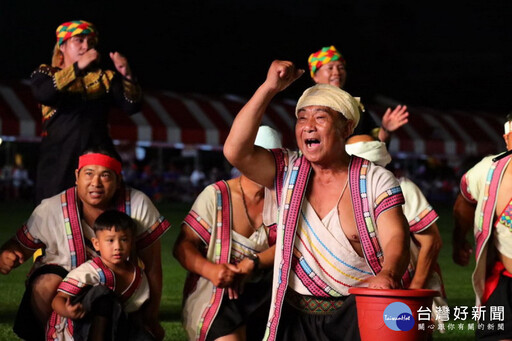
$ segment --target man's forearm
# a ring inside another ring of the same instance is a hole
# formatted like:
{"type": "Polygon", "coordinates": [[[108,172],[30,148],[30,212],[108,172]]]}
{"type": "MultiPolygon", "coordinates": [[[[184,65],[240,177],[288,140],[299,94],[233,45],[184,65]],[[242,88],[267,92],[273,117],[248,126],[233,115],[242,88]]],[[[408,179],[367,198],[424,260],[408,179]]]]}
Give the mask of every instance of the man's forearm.
{"type": "Polygon", "coordinates": [[[260,123],[261,123],[265,110],[272,99],[276,95],[273,91],[269,89],[264,84],[259,87],[255,93],[238,114],[233,123],[229,134],[224,145],[224,153],[229,162],[238,168],[243,167],[240,164],[240,159],[243,159],[246,155],[250,155],[254,148],[254,143],[260,123]]]}
{"type": "Polygon", "coordinates": [[[150,291],[150,296],[149,303],[146,308],[149,319],[158,319],[159,310],[162,292],[162,283],[163,281],[161,259],[161,247],[159,239],[146,249],[140,254],[142,261],[144,262],[146,274],[150,291]]]}
{"type": "Polygon", "coordinates": [[[403,236],[397,236],[390,239],[383,249],[384,255],[385,255],[383,267],[381,271],[389,273],[393,279],[399,282],[400,281],[408,266],[410,258],[410,253],[409,242],[408,238],[404,238],[403,236]]]}

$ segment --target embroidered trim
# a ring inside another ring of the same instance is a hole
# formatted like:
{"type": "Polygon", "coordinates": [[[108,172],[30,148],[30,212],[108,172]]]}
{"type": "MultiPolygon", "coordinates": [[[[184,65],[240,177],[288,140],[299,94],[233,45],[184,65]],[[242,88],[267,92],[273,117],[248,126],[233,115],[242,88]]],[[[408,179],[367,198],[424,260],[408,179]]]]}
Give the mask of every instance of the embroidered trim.
{"type": "Polygon", "coordinates": [[[77,76],[73,65],[72,65],[64,69],[61,69],[53,73],[53,82],[55,89],[61,91],[77,79],[77,76]]]}
{"type": "Polygon", "coordinates": [[[393,207],[403,205],[405,202],[400,186],[397,186],[387,190],[383,193],[376,199],[374,211],[375,216],[375,220],[377,220],[380,214],[393,207]]]}
{"type": "Polygon", "coordinates": [[[409,226],[410,232],[415,233],[421,232],[427,228],[435,222],[439,217],[435,210],[430,205],[418,215],[413,220],[409,221],[409,226]]]}
{"type": "MultiPolygon", "coordinates": [[[[277,227],[285,230],[282,234],[282,261],[277,271],[277,275],[279,279],[275,299],[274,313],[271,317],[264,336],[264,340],[275,340],[285,294],[287,290],[295,237],[301,208],[311,170],[311,164],[303,157],[298,157],[295,161],[291,169],[287,168],[287,172],[283,174],[284,178],[282,182],[287,181],[288,186],[286,196],[283,200],[283,204],[282,225],[277,227]],[[285,180],[288,175],[288,171],[290,171],[289,180],[285,180]]],[[[281,181],[277,177],[275,181],[281,181]]]]}
{"type": "Polygon", "coordinates": [[[70,256],[71,268],[73,269],[87,261],[85,248],[84,239],[76,198],[76,186],[61,193],[61,204],[65,230],[67,237],[70,256]]]}
{"type": "Polygon", "coordinates": [[[500,223],[508,228],[511,233],[512,231],[512,199],[500,217],[499,221],[500,223]]]}
{"type": "MultiPolygon", "coordinates": [[[[311,233],[315,238],[334,259],[342,264],[347,267],[357,271],[363,274],[369,275],[373,275],[373,273],[360,269],[349,264],[345,262],[340,258],[335,255],[332,251],[328,249],[326,245],[323,243],[315,232],[313,228],[310,224],[303,212],[301,210],[301,215],[311,233]]],[[[354,277],[341,271],[340,272],[341,274],[347,277],[351,278],[355,280],[362,281],[362,279],[360,278],[354,277]]],[[[323,253],[319,250],[317,250],[321,254],[323,253]]],[[[337,267],[333,265],[332,265],[335,269],[337,267]]],[[[311,242],[308,244],[313,245],[311,242]]],[[[304,236],[307,237],[306,233],[304,236]]]]}
{"type": "Polygon", "coordinates": [[[79,294],[87,285],[75,279],[71,278],[65,278],[60,284],[57,290],[65,293],[71,296],[75,296],[79,294]]]}
{"type": "Polygon", "coordinates": [[[206,245],[209,245],[211,236],[211,228],[205,220],[196,212],[191,210],[188,215],[184,219],[184,223],[188,225],[191,229],[197,233],[197,234],[206,245]]]}
{"type": "Polygon", "coordinates": [[[168,230],[172,225],[161,215],[158,220],[151,226],[149,230],[142,234],[136,242],[137,249],[143,249],[147,247],[162,236],[164,232],[168,230]]]}
{"type": "Polygon", "coordinates": [[[475,212],[477,220],[476,226],[478,231],[475,234],[476,248],[475,257],[478,258],[484,245],[490,234],[491,227],[493,226],[494,214],[484,214],[484,212],[494,212],[494,207],[497,199],[498,187],[502,173],[510,158],[510,156],[492,164],[488,171],[485,181],[483,201],[480,212],[475,212]],[[495,174],[499,176],[494,176],[495,174]]]}
{"type": "Polygon", "coordinates": [[[19,242],[25,247],[29,249],[36,250],[45,246],[41,241],[33,237],[30,233],[27,225],[25,223],[16,233],[16,237],[19,242]]]}
{"type": "Polygon", "coordinates": [[[300,311],[305,312],[309,314],[320,315],[330,315],[339,310],[342,306],[346,297],[332,298],[318,298],[318,297],[302,295],[290,289],[287,291],[285,299],[287,303],[296,309],[300,311]]]}
{"type": "MultiPolygon", "coordinates": [[[[218,264],[223,263],[228,263],[230,259],[231,247],[231,224],[232,220],[231,203],[231,198],[228,185],[225,181],[219,181],[213,185],[216,191],[217,200],[217,213],[216,215],[217,221],[214,250],[214,262],[218,264]]],[[[221,304],[225,289],[214,287],[211,298],[199,321],[198,327],[197,339],[201,341],[205,340],[214,319],[217,314],[221,304]]]]}

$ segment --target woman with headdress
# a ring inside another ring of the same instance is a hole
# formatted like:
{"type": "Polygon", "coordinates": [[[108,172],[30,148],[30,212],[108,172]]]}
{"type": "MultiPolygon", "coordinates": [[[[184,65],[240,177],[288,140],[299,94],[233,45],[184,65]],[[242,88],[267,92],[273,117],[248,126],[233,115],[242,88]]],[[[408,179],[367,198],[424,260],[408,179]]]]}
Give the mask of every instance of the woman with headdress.
{"type": "MultiPolygon", "coordinates": [[[[308,63],[311,77],[316,84],[329,84],[343,89],[347,78],[346,61],[338,50],[333,45],[323,48],[311,54],[308,59],[308,63]]],[[[383,116],[380,128],[370,115],[364,111],[364,107],[360,104],[361,110],[361,120],[355,129],[353,135],[368,134],[384,142],[388,143],[392,133],[408,122],[408,117],[407,106],[398,105],[395,109],[388,108],[383,116]]]]}

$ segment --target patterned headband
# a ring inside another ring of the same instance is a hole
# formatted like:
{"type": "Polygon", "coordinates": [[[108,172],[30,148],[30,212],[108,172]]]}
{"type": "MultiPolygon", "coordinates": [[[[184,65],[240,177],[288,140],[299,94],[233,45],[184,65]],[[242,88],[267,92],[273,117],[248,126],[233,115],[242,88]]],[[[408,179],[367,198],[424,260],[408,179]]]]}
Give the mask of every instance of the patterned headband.
{"type": "Polygon", "coordinates": [[[329,47],[324,47],[317,52],[313,53],[309,56],[308,61],[311,77],[313,78],[317,70],[322,66],[332,61],[340,60],[343,65],[346,66],[346,61],[338,50],[332,45],[329,47]]]}
{"type": "Polygon", "coordinates": [[[60,46],[67,40],[73,36],[78,35],[89,35],[96,38],[98,34],[94,25],[86,21],[80,20],[71,21],[61,24],[56,30],[56,34],[58,45],[60,46]]]}

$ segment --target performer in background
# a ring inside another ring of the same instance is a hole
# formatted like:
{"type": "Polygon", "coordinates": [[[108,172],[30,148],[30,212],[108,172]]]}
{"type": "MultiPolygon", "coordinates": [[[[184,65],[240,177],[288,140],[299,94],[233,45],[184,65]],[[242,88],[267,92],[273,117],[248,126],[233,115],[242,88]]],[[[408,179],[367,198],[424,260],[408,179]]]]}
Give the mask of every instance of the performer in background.
{"type": "Polygon", "coordinates": [[[107,151],[95,150],[86,150],[79,160],[79,165],[75,171],[76,185],[59,194],[45,200],[35,208],[28,220],[11,239],[5,242],[0,248],[0,274],[6,274],[30,258],[36,249],[43,249],[42,255],[35,260],[26,282],[26,289],[19,308],[13,329],[20,338],[27,340],[40,340],[44,335],[44,330],[50,317],[61,320],[56,324],[60,330],[73,327],[63,317],[52,315],[51,304],[59,285],[68,272],[98,255],[91,241],[94,236],[93,225],[97,217],[106,210],[115,209],[126,213],[136,222],[135,249],[137,255],[144,265],[144,270],[147,276],[150,290],[150,298],[147,305],[143,307],[144,326],[159,340],[163,339],[164,331],[158,320],[162,286],[161,246],[159,238],[170,228],[169,222],[161,215],[148,197],[138,190],[125,186],[122,181],[121,162],[107,151]]]}
{"type": "MultiPolygon", "coordinates": [[[[504,321],[504,329],[477,329],[476,334],[478,340],[499,340],[512,339],[512,282],[512,169],[510,165],[511,155],[506,153],[499,156],[487,156],[462,176],[460,187],[460,193],[455,201],[454,210],[455,225],[452,238],[453,248],[453,259],[455,263],[464,266],[468,265],[473,248],[467,238],[468,233],[473,229],[475,243],[474,247],[476,262],[476,266],[472,278],[473,286],[476,296],[476,306],[484,306],[485,314],[490,314],[491,307],[503,307],[504,321]]],[[[512,115],[508,114],[503,137],[508,151],[512,150],[512,115]]],[[[488,319],[484,318],[480,321],[486,323],[488,319]]]]}
{"type": "MultiPolygon", "coordinates": [[[[346,61],[338,50],[333,45],[323,48],[311,54],[308,59],[308,63],[311,77],[316,84],[329,84],[343,89],[345,85],[347,77],[346,61]]],[[[409,114],[405,105],[399,105],[394,109],[388,108],[383,116],[380,128],[369,113],[365,111],[361,104],[361,116],[359,124],[355,128],[353,135],[368,134],[384,142],[388,143],[392,133],[407,123],[409,114]]]]}
{"type": "MultiPolygon", "coordinates": [[[[270,303],[272,268],[275,250],[276,204],[275,192],[252,181],[243,175],[226,181],[220,181],[206,187],[199,195],[185,219],[174,248],[174,255],[189,273],[185,286],[183,316],[184,325],[190,340],[262,340],[270,303]]],[[[258,131],[255,144],[267,149],[280,148],[281,143],[277,132],[268,126],[261,126],[258,131]]]]}
{"type": "Polygon", "coordinates": [[[75,184],[74,172],[78,164],[78,158],[85,149],[100,146],[110,150],[113,145],[108,128],[108,112],[112,105],[117,105],[130,115],[140,111],[142,94],[140,88],[133,75],[126,58],[117,52],[111,52],[110,57],[117,71],[104,70],[99,67],[100,55],[96,48],[98,43],[98,32],[92,23],[81,20],[62,23],[56,30],[56,42],[51,65],[42,64],[32,73],[30,81],[33,95],[41,105],[42,115],[42,139],[37,167],[35,205],[39,204],[44,199],[59,193],[75,184]]]}

